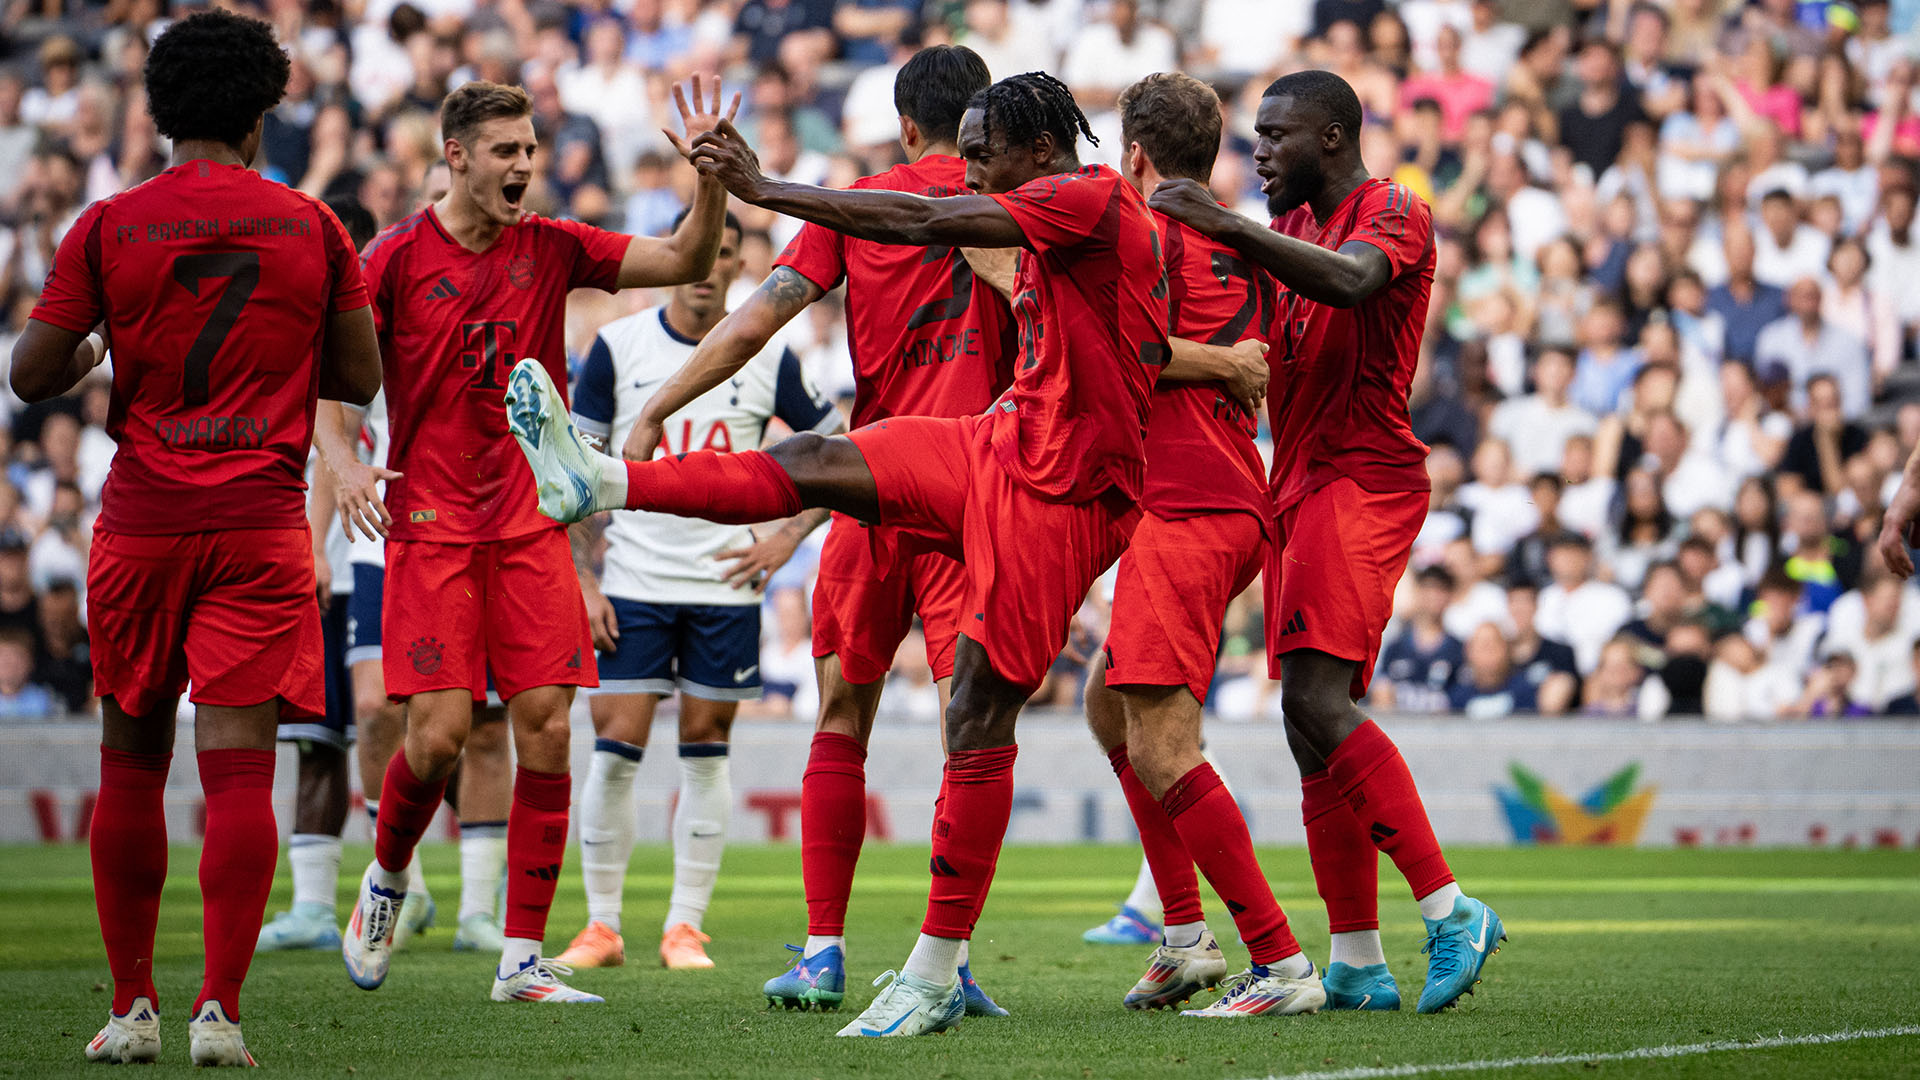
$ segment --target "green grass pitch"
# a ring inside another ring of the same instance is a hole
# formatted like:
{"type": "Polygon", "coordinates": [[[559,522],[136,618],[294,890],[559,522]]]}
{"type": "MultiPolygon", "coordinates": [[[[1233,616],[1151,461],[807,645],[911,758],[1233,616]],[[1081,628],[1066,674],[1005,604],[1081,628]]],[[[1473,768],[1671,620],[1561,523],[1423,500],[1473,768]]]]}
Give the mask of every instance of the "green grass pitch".
{"type": "MultiPolygon", "coordinates": [[[[1014,1017],[971,1021],[942,1038],[840,1041],[832,1033],[874,994],[867,981],[904,958],[915,935],[926,888],[924,846],[874,846],[865,854],[851,909],[849,1009],[833,1015],[768,1010],[758,991],[805,929],[796,847],[730,849],[707,924],[716,971],[670,974],[656,965],[657,930],[671,883],[666,849],[641,848],[627,888],[628,967],[578,973],[575,984],[608,997],[605,1007],[495,1005],[486,999],[491,958],[449,952],[458,860],[452,846],[424,850],[442,924],[396,958],[386,987],[369,994],[349,985],[336,953],[269,954],[255,960],[242,1007],[250,1049],[280,1075],[339,1077],[637,1077],[1166,1078],[1206,1080],[1578,1054],[1906,1026],[1920,1021],[1920,852],[1525,849],[1451,852],[1460,880],[1502,914],[1512,938],[1463,1008],[1435,1017],[1410,1012],[1424,973],[1418,915],[1397,877],[1382,878],[1384,940],[1409,1011],[1209,1022],[1123,1011],[1118,1000],[1142,969],[1146,950],[1082,945],[1078,933],[1106,916],[1131,884],[1138,853],[1125,847],[1008,849],[972,951],[975,975],[1014,1017]]],[[[109,1001],[83,846],[0,851],[0,968],[10,989],[0,1013],[0,1075],[53,1076],[82,1070],[81,1049],[105,1017],[109,1001]]],[[[1846,1042],[1408,1075],[1814,1077],[1920,1076],[1920,1038],[1910,1034],[1846,1042]]],[[[186,1070],[185,1012],[199,983],[196,851],[175,849],[161,920],[157,964],[166,1043],[157,1076],[186,1070]]],[[[1298,849],[1262,853],[1308,954],[1325,960],[1324,916],[1298,849]]],[[[549,951],[558,952],[585,917],[577,867],[569,865],[553,916],[549,951]]],[[[1233,963],[1246,962],[1216,901],[1209,908],[1233,963]]],[[[346,913],[351,885],[369,852],[348,851],[340,911],[346,913]]],[[[288,902],[283,871],[269,913],[288,902]]]]}

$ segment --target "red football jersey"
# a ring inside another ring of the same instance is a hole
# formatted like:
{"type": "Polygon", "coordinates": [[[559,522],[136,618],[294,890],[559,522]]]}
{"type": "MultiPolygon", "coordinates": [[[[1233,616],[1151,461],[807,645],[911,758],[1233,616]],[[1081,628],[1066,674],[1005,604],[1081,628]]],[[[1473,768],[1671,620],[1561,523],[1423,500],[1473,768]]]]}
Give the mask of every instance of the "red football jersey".
{"type": "Polygon", "coordinates": [[[1167,287],[1158,228],[1142,197],[1111,168],[1094,164],[1070,173],[1042,176],[1009,193],[993,195],[1021,227],[1026,237],[1016,276],[1013,307],[1019,332],[1019,355],[1013,384],[994,405],[992,443],[999,462],[1025,487],[1048,500],[1087,502],[1111,488],[1136,501],[1143,491],[1145,431],[1155,379],[1167,360],[1167,287]]]}
{"type": "MultiPolygon", "coordinates": [[[[1219,382],[1178,382],[1160,379],[1155,386],[1147,435],[1147,469],[1143,507],[1169,520],[1222,511],[1245,511],[1266,524],[1272,516],[1263,461],[1255,444],[1258,422],[1219,382]]],[[[1247,262],[1231,248],[1161,214],[1155,213],[1164,242],[1169,292],[1169,336],[1228,347],[1249,338],[1265,341],[1276,298],[1276,284],[1263,270],[1247,262]]]]}
{"type": "Polygon", "coordinates": [[[1373,178],[1352,192],[1321,226],[1306,205],[1271,223],[1275,230],[1332,250],[1351,240],[1367,242],[1387,254],[1393,275],[1389,283],[1353,309],[1341,309],[1307,300],[1282,287],[1269,357],[1275,373],[1268,397],[1275,455],[1272,483],[1276,510],[1282,511],[1332,480],[1345,476],[1369,492],[1424,491],[1430,486],[1424,464],[1428,449],[1411,430],[1407,397],[1416,366],[1434,274],[1435,250],[1429,205],[1403,185],[1373,178]]]}
{"type": "Polygon", "coordinates": [[[87,333],[102,321],[113,353],[113,385],[107,429],[118,445],[102,495],[98,529],[125,534],[166,535],[237,529],[301,527],[305,523],[304,469],[312,436],[323,340],[331,315],[365,306],[369,299],[346,231],[325,204],[237,165],[198,160],[171,167],[150,181],[89,206],[64,237],[32,318],[75,332],[87,333]]]}
{"type": "MultiPolygon", "coordinates": [[[[855,398],[851,426],[858,427],[892,416],[950,417],[981,414],[1010,383],[1014,343],[1012,314],[1005,300],[992,288],[976,282],[970,266],[958,250],[946,247],[919,248],[860,241],[812,223],[805,225],[775,263],[792,268],[825,291],[847,280],[846,318],[855,373],[855,398]]],[[[963,162],[954,156],[931,154],[851,184],[852,189],[903,191],[934,198],[966,194],[963,162]]]]}
{"type": "Polygon", "coordinates": [[[504,400],[507,373],[522,357],[538,357],[558,388],[567,386],[564,322],[566,293],[579,285],[613,291],[630,237],[575,223],[530,215],[505,230],[485,252],[472,252],[450,237],[430,207],[388,228],[368,246],[363,258],[382,349],[390,432],[389,467],[404,475],[388,483],[386,502],[393,516],[391,536],[404,541],[479,542],[513,538],[560,526],[538,513],[533,476],[507,427],[504,400]]]}

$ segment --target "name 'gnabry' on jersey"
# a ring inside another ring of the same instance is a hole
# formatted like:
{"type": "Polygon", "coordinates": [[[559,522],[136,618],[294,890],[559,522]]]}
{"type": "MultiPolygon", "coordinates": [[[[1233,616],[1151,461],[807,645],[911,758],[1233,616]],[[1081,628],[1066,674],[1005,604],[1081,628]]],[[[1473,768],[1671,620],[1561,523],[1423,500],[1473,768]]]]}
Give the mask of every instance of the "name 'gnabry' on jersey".
{"type": "MultiPolygon", "coordinates": [[[[749,589],[735,589],[725,581],[727,569],[714,555],[753,543],[749,528],[648,511],[614,513],[606,530],[607,547],[601,588],[607,596],[647,602],[698,605],[757,605],[761,599],[749,589]]],[[[836,409],[805,380],[797,356],[777,342],[761,350],[733,378],[702,395],[667,421],[658,455],[707,450],[726,452],[759,448],[770,418],[777,417],[795,431],[833,432],[841,423],[836,409]]],[[[611,452],[618,452],[652,394],[690,359],[698,343],[675,332],[666,322],[665,307],[655,307],[603,326],[583,365],[574,393],[574,419],[581,433],[605,439],[611,452]]]]}

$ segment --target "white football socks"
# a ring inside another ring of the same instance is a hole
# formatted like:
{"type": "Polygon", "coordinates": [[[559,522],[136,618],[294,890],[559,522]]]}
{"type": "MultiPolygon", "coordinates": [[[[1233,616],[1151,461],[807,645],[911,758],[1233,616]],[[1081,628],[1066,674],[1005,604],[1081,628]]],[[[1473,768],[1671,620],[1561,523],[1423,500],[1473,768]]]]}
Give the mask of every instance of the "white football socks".
{"type": "Polygon", "coordinates": [[[288,854],[293,888],[292,903],[297,907],[304,904],[322,905],[331,911],[335,906],[342,847],[340,837],[320,834],[294,834],[289,838],[288,854]]]}
{"type": "Polygon", "coordinates": [[[624,881],[636,840],[635,777],[643,755],[643,748],[615,740],[597,738],[580,803],[581,860],[590,920],[600,922],[620,934],[624,881]]]}
{"type": "Polygon", "coordinates": [[[931,984],[944,987],[954,982],[961,962],[960,958],[966,943],[965,939],[935,937],[922,933],[903,967],[903,972],[931,984]]]}
{"type": "Polygon", "coordinates": [[[1433,921],[1444,919],[1452,912],[1455,900],[1459,899],[1463,894],[1457,883],[1450,882],[1424,897],[1419,898],[1418,903],[1422,918],[1433,921]]]}
{"type": "Polygon", "coordinates": [[[474,915],[493,917],[496,909],[496,900],[505,869],[507,846],[505,821],[464,823],[460,825],[461,896],[459,917],[462,921],[474,915]]]}
{"type": "Polygon", "coordinates": [[[589,450],[590,459],[597,467],[597,473],[593,478],[593,511],[621,510],[626,508],[629,486],[629,476],[625,461],[618,457],[610,456],[589,450]]]}
{"type": "Polygon", "coordinates": [[[1386,963],[1379,930],[1369,930],[1332,933],[1329,963],[1341,963],[1356,967],[1362,967],[1386,963]]]}
{"type": "Polygon", "coordinates": [[[1191,923],[1167,925],[1164,929],[1163,936],[1164,943],[1170,947],[1179,948],[1191,948],[1200,944],[1205,938],[1208,932],[1207,924],[1203,921],[1191,923]]]}
{"type": "Polygon", "coordinates": [[[681,785],[672,827],[675,872],[670,907],[662,929],[686,922],[698,930],[710,901],[725,845],[732,800],[727,743],[683,743],[679,745],[681,785]]]}
{"type": "Polygon", "coordinates": [[[1143,857],[1134,887],[1125,902],[1126,906],[1131,907],[1143,917],[1151,921],[1158,922],[1163,918],[1164,913],[1158,889],[1149,866],[1143,857]]]}
{"type": "Polygon", "coordinates": [[[542,942],[533,939],[507,938],[497,970],[497,978],[507,978],[516,973],[533,961],[538,959],[541,953],[542,942]]]}
{"type": "Polygon", "coordinates": [[[841,949],[844,957],[845,949],[845,939],[843,935],[808,935],[802,953],[802,959],[810,959],[828,948],[837,947],[841,949]]]}
{"type": "Polygon", "coordinates": [[[1267,966],[1269,971],[1287,978],[1300,979],[1314,973],[1314,966],[1303,952],[1298,952],[1267,966]]]}

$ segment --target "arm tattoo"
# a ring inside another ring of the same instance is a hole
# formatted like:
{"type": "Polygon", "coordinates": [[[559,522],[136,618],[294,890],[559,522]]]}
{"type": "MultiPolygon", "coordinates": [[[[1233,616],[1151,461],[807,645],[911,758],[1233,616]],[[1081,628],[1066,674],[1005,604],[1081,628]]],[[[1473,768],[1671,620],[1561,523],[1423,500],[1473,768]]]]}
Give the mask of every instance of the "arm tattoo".
{"type": "Polygon", "coordinates": [[[789,318],[821,296],[823,292],[818,286],[790,267],[778,265],[756,291],[764,294],[774,307],[789,318]]]}

